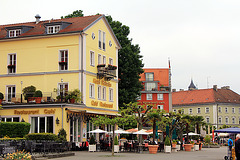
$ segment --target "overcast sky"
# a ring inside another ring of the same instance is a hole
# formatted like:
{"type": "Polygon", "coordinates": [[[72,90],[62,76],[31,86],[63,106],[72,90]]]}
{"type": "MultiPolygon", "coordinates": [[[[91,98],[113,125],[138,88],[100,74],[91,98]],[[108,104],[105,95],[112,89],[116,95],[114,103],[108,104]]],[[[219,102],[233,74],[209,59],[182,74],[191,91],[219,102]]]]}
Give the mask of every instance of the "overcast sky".
{"type": "Polygon", "coordinates": [[[38,14],[42,17],[41,20],[58,19],[62,16],[69,14],[76,10],[83,10],[84,15],[94,15],[98,13],[112,16],[113,20],[117,20],[130,27],[131,32],[129,38],[132,38],[134,44],[139,44],[144,63],[146,68],[164,68],[168,67],[168,56],[171,60],[172,74],[172,87],[178,89],[187,89],[192,78],[199,89],[210,88],[215,84],[219,87],[226,86],[230,86],[233,91],[240,93],[240,87],[239,83],[240,73],[240,44],[240,0],[123,0],[119,1],[113,0],[70,0],[66,1],[60,0],[0,0],[0,25],[35,21],[35,15],[38,14]]]}

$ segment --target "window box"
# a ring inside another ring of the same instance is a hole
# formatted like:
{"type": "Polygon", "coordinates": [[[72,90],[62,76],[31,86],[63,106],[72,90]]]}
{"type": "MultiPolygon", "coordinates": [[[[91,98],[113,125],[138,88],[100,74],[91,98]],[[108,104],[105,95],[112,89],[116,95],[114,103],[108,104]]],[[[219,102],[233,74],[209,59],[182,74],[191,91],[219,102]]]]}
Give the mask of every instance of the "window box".
{"type": "Polygon", "coordinates": [[[107,65],[103,64],[99,64],[98,63],[97,68],[105,67],[107,65]]]}
{"type": "Polygon", "coordinates": [[[60,65],[66,65],[68,63],[64,61],[60,61],[59,64],[60,65]]]}
{"type": "Polygon", "coordinates": [[[15,68],[17,66],[15,65],[9,65],[6,67],[11,68],[15,68]]]}
{"type": "Polygon", "coordinates": [[[108,64],[108,68],[107,66],[108,70],[116,70],[117,68],[117,66],[114,66],[110,64],[108,64]]]}

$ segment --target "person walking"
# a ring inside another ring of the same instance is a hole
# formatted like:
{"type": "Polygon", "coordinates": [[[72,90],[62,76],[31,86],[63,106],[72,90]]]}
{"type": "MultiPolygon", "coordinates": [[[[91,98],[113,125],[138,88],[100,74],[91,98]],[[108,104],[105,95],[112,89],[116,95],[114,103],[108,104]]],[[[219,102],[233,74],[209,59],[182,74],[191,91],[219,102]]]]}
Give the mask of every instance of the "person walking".
{"type": "Polygon", "coordinates": [[[229,150],[232,151],[233,141],[230,137],[228,141],[229,150]]]}
{"type": "Polygon", "coordinates": [[[235,154],[237,158],[237,160],[240,160],[240,134],[237,134],[236,138],[237,140],[235,143],[235,154]]]}

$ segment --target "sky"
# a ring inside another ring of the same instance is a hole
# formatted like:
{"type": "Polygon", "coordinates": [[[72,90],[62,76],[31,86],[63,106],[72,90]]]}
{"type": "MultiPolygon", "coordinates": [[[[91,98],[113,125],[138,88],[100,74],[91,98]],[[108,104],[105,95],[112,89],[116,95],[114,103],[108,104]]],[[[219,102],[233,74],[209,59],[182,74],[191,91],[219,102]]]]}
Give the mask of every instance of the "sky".
{"type": "Polygon", "coordinates": [[[32,0],[0,0],[0,25],[35,21],[35,15],[38,14],[42,17],[41,20],[58,19],[62,16],[69,14],[76,10],[83,10],[84,16],[93,15],[98,13],[112,16],[113,20],[120,21],[122,24],[130,27],[130,32],[129,39],[132,39],[133,44],[139,44],[145,68],[168,68],[168,58],[171,62],[172,78],[172,88],[187,90],[192,78],[196,86],[200,89],[212,88],[213,84],[219,87],[228,86],[234,91],[240,94],[240,87],[239,83],[240,73],[240,44],[240,0],[123,0],[119,1],[113,0],[87,0],[83,1],[79,0],[70,0],[66,1],[60,0],[42,0],[38,1],[32,0]]]}

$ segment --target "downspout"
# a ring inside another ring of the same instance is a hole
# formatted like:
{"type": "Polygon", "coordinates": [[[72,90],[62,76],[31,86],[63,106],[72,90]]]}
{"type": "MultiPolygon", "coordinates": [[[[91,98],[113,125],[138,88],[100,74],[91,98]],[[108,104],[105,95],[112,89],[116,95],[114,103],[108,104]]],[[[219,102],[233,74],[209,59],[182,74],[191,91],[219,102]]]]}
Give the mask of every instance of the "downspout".
{"type": "Polygon", "coordinates": [[[61,103],[62,113],[62,129],[63,127],[63,107],[61,103]]]}
{"type": "Polygon", "coordinates": [[[81,103],[83,103],[83,38],[82,31],[80,32],[81,40],[81,103]]]}

